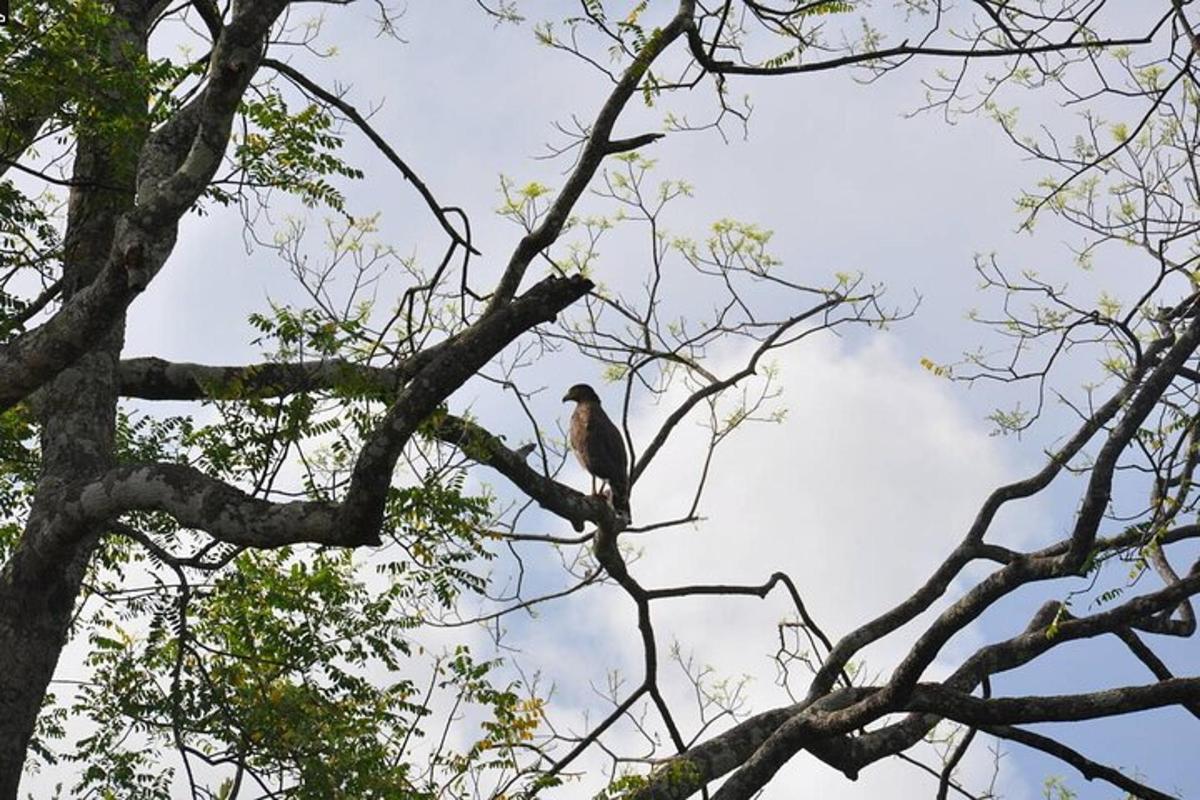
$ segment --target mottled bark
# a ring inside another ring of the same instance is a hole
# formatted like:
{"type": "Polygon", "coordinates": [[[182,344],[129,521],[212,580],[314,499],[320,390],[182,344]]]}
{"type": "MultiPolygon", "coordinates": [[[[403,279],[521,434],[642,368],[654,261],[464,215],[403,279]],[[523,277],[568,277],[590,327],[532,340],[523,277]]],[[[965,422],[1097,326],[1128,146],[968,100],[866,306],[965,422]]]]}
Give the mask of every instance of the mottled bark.
{"type": "MultiPolygon", "coordinates": [[[[166,261],[174,245],[178,220],[203,190],[224,154],[234,114],[262,51],[262,38],[284,6],[282,2],[242,3],[217,45],[206,89],[147,143],[147,98],[105,98],[134,134],[118,137],[78,130],[63,255],[62,306],[49,320],[0,349],[0,408],[29,401],[41,425],[41,469],[32,509],[21,538],[0,572],[0,800],[17,797],[22,767],[43,699],[65,641],[82,583],[107,517],[63,514],[62,500],[81,484],[107,474],[114,465],[115,419],[119,385],[117,376],[126,309],[166,261]]],[[[111,68],[135,76],[146,49],[147,29],[158,8],[132,0],[114,4],[116,23],[102,49],[111,68]]]]}
{"type": "Polygon", "coordinates": [[[265,362],[253,365],[205,365],[189,363],[175,363],[152,357],[125,359],[120,364],[119,380],[121,396],[153,400],[196,400],[208,398],[278,397],[306,391],[320,391],[339,386],[352,387],[384,397],[392,395],[405,378],[405,370],[369,368],[339,360],[331,360],[294,363],[265,362]]]}
{"type": "MultiPolygon", "coordinates": [[[[124,316],[121,312],[87,352],[43,387],[32,402],[41,426],[42,463],[33,507],[22,537],[0,575],[0,798],[15,798],[25,757],[47,687],[55,671],[87,567],[102,530],[96,521],[77,522],[68,546],[48,546],[47,528],[62,524],[57,501],[66,486],[81,476],[97,474],[113,466],[117,389],[116,370],[124,335],[124,316]]],[[[91,179],[71,189],[63,259],[62,295],[67,303],[94,282],[108,260],[119,217],[133,205],[136,156],[140,144],[136,139],[116,140],[87,136],[79,138],[72,174],[91,179]]],[[[119,8],[126,25],[116,27],[109,49],[117,63],[132,69],[130,62],[145,51],[146,34],[135,7],[119,8]]]]}
{"type": "MultiPolygon", "coordinates": [[[[302,543],[349,547],[377,545],[395,464],[419,429],[499,472],[535,502],[581,529],[589,522],[597,565],[585,584],[605,573],[635,602],[644,660],[639,686],[544,773],[556,776],[644,698],[654,703],[678,755],[659,763],[635,797],[683,799],[724,778],[714,800],[749,800],[788,760],[805,751],[853,778],[861,768],[913,746],[941,719],[954,719],[1056,755],[1085,772],[1147,797],[1164,796],[1014,724],[1094,718],[1167,705],[1200,709],[1200,678],[1176,678],[1134,633],[1135,629],[1188,637],[1196,629],[1189,599],[1200,590],[1200,564],[1183,578],[1164,567],[1165,588],[1084,618],[1072,618],[1050,605],[1018,636],[980,648],[940,684],[929,684],[926,672],[945,644],[997,601],[1029,584],[1078,574],[1092,553],[1145,544],[1139,531],[1098,539],[1120,461],[1175,380],[1198,380],[1188,363],[1200,347],[1199,293],[1160,316],[1160,334],[1138,339],[1128,373],[1037,474],[995,490],[945,562],[907,599],[833,643],[808,616],[796,585],[782,572],[756,587],[719,584],[644,588],[618,546],[625,522],[607,504],[558,483],[475,421],[443,413],[448,398],[508,345],[589,293],[594,286],[582,275],[545,277],[521,293],[531,265],[556,241],[606,156],[649,145],[660,133],[613,138],[615,125],[631,97],[664,86],[651,64],[674,43],[711,74],[784,74],[924,56],[976,58],[1093,49],[1101,40],[1080,41],[1075,34],[1036,45],[1012,39],[1006,23],[997,22],[1013,46],[958,49],[914,44],[772,66],[726,60],[739,50],[721,37],[725,15],[687,0],[638,44],[579,143],[577,159],[557,196],[516,245],[491,294],[483,297],[484,309],[449,338],[381,368],[339,361],[231,366],[172,364],[153,358],[120,359],[126,309],[164,267],[173,249],[180,219],[202,194],[222,161],[241,99],[259,67],[270,66],[306,93],[341,111],[418,189],[456,247],[474,250],[416,175],[352,105],[286,63],[264,58],[268,34],[287,0],[238,0],[223,12],[207,1],[194,6],[214,39],[204,79],[185,105],[153,132],[105,140],[74,130],[76,152],[58,311],[40,325],[0,347],[0,409],[28,402],[41,422],[42,470],[23,536],[0,571],[0,800],[15,798],[26,752],[100,536],[129,511],[159,511],[220,541],[259,549],[302,543]],[[360,451],[341,502],[271,502],[184,464],[115,464],[115,416],[118,397],[185,400],[262,397],[348,388],[387,405],[360,451]],[[804,700],[755,715],[703,741],[685,742],[660,691],[652,604],[695,595],[763,596],[785,585],[821,665],[804,700]],[[970,696],[990,675],[1023,666],[1063,642],[1116,634],[1159,682],[1078,695],[1008,698],[970,696]],[[1042,492],[1095,440],[1101,439],[1071,535],[1054,546],[1026,554],[984,541],[1002,506],[1042,492]],[[848,666],[868,644],[895,633],[934,607],[972,562],[999,564],[926,626],[893,676],[873,687],[849,687],[848,666]]],[[[794,329],[858,299],[823,291],[821,301],[762,335],[746,366],[723,381],[696,366],[708,381],[673,410],[633,465],[635,483],[685,416],[755,373],[760,357],[805,334],[794,329]]],[[[128,26],[113,33],[107,67],[124,68],[145,49],[145,28],[165,5],[113,0],[128,26]]],[[[0,131],[0,157],[21,152],[51,115],[35,108],[13,116],[0,131]]],[[[1145,43],[1174,13],[1196,43],[1180,1],[1144,36],[1103,42],[1145,43]]],[[[782,13],[747,3],[751,15],[782,13]]],[[[1181,527],[1152,543],[1167,544],[1181,527]]],[[[144,96],[128,108],[146,108],[144,96]]]]}
{"type": "MultiPolygon", "coordinates": [[[[144,142],[127,139],[111,144],[131,152],[136,171],[137,202],[111,221],[113,229],[103,251],[97,249],[93,275],[67,295],[62,308],[46,322],[0,348],[0,409],[12,407],[80,358],[122,320],[130,303],[146,288],[165,263],[174,246],[180,218],[202,194],[223,158],[239,103],[262,57],[264,36],[287,3],[283,0],[264,0],[239,4],[232,21],[222,32],[212,55],[205,89],[144,142]]],[[[131,4],[127,13],[135,24],[144,27],[152,11],[141,4],[131,4]]],[[[126,58],[124,53],[114,49],[112,58],[126,58]]]]}

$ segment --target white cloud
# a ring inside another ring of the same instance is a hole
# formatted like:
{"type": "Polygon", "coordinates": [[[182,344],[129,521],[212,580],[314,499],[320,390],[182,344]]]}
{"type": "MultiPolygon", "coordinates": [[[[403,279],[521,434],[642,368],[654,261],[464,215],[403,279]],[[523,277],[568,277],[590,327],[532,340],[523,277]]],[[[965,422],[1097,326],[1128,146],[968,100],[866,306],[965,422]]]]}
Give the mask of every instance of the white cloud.
{"type": "MultiPolygon", "coordinates": [[[[718,453],[700,512],[707,518],[701,525],[632,537],[640,553],[630,570],[645,587],[693,583],[761,583],[775,571],[786,571],[795,581],[812,615],[834,639],[907,597],[958,542],[988,490],[1018,473],[1003,441],[987,437],[983,423],[969,416],[956,394],[957,388],[902,360],[885,336],[856,351],[831,338],[797,348],[778,359],[788,417],[780,424],[751,425],[736,433],[718,453]]],[[[787,702],[774,680],[771,658],[777,643],[776,623],[792,610],[781,587],[769,598],[695,598],[661,601],[653,609],[662,655],[661,681],[681,712],[681,725],[696,730],[688,683],[664,655],[673,641],[724,677],[752,676],[748,695],[756,712],[787,702]]],[[[555,672],[598,683],[608,667],[619,664],[636,683],[640,657],[633,606],[618,589],[610,587],[590,593],[564,613],[590,620],[590,646],[571,653],[561,643],[553,648],[555,672]],[[596,639],[612,643],[598,653],[596,639]]],[[[902,798],[931,796],[934,779],[899,761],[872,766],[855,784],[811,758],[801,756],[768,789],[765,797],[902,798]]],[[[638,524],[676,517],[689,505],[706,433],[685,422],[655,468],[634,488],[633,509],[638,524]]],[[[879,643],[865,651],[867,672],[887,674],[915,636],[912,625],[892,641],[879,643]]],[[[963,767],[977,788],[991,775],[991,757],[982,741],[963,767]]],[[[635,420],[635,430],[645,436],[673,405],[669,402],[635,420]]],[[[1010,770],[1001,775],[1008,797],[1021,796],[1020,778],[1010,770]]],[[[524,648],[527,657],[537,658],[540,646],[524,648]]],[[[570,691],[565,695],[582,700],[587,695],[570,691]]],[[[974,642],[954,642],[955,651],[974,642]]]]}

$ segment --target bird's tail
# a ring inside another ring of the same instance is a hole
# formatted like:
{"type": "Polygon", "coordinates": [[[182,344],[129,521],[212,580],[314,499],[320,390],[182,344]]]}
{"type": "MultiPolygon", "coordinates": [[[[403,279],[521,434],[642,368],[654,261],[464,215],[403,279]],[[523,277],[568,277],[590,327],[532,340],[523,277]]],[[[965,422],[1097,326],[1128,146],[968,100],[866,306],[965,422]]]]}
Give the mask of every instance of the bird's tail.
{"type": "Polygon", "coordinates": [[[630,504],[630,490],[628,479],[623,479],[610,481],[611,502],[614,509],[625,516],[627,519],[631,519],[630,504]]]}

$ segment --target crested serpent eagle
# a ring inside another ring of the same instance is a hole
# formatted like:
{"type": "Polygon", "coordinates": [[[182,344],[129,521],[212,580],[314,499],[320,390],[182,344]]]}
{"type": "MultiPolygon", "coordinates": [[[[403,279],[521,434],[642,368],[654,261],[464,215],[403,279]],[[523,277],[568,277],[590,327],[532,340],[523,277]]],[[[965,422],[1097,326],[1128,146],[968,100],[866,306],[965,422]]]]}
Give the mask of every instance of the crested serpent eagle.
{"type": "Polygon", "coordinates": [[[562,401],[573,401],[577,404],[571,418],[569,426],[569,442],[584,469],[593,476],[592,489],[596,493],[596,477],[606,482],[611,490],[611,499],[614,509],[628,517],[630,513],[629,504],[629,481],[627,456],[623,438],[619,430],[602,409],[600,399],[592,387],[586,384],[576,384],[570,388],[562,401]]]}

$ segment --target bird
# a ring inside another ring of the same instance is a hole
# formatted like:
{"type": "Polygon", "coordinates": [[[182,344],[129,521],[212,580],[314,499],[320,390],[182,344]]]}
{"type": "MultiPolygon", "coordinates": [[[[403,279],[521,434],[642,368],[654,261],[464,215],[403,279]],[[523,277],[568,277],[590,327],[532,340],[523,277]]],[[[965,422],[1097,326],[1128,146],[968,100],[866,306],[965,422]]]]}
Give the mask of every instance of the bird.
{"type": "Polygon", "coordinates": [[[613,509],[628,517],[630,513],[628,463],[624,440],[619,430],[603,410],[599,396],[590,385],[580,383],[569,388],[562,402],[574,401],[576,405],[571,417],[568,433],[570,445],[584,469],[592,475],[592,493],[596,494],[596,479],[606,482],[610,490],[613,509]]]}

